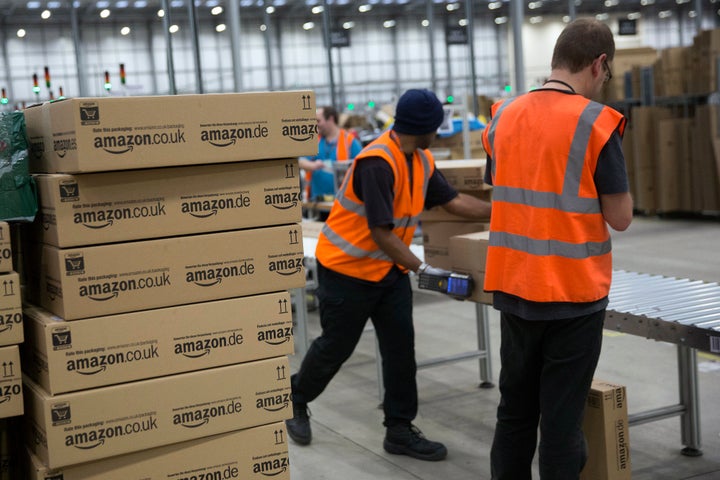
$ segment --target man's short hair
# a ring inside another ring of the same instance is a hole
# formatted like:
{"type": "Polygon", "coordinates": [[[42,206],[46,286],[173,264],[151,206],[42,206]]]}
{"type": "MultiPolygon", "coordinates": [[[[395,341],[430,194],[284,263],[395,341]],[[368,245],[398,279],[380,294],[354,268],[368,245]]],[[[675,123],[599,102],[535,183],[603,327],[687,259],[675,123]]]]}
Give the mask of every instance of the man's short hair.
{"type": "Polygon", "coordinates": [[[554,49],[551,64],[551,69],[566,69],[572,73],[576,73],[590,65],[595,59],[603,53],[607,54],[608,61],[612,61],[615,53],[615,45],[613,35],[609,27],[603,23],[594,19],[581,18],[572,22],[565,27],[558,38],[554,49]]]}
{"type": "Polygon", "coordinates": [[[334,107],[330,106],[323,106],[325,107],[321,107],[323,118],[326,120],[330,120],[328,119],[333,118],[334,122],[338,125],[338,116],[339,116],[338,112],[334,107]]]}

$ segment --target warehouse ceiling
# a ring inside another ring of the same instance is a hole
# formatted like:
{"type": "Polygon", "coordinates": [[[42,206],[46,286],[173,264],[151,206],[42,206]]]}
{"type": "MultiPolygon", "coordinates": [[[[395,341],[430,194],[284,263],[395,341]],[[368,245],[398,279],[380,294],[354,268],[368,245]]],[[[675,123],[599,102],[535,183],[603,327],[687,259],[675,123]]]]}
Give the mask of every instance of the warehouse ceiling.
{"type": "MultiPolygon", "coordinates": [[[[71,7],[75,6],[80,22],[95,23],[103,22],[144,21],[157,17],[157,11],[162,8],[162,0],[78,0],[74,2],[54,0],[0,0],[0,24],[9,26],[30,25],[46,22],[69,22],[71,7]],[[109,17],[101,18],[100,12],[106,9],[110,11],[109,17]],[[50,12],[50,17],[43,20],[42,15],[46,10],[50,12]]],[[[342,22],[357,18],[362,15],[386,19],[413,16],[421,19],[427,17],[429,4],[436,19],[446,16],[459,19],[465,16],[466,8],[465,3],[440,0],[327,0],[330,16],[334,21],[342,22]]],[[[602,14],[629,14],[631,19],[645,16],[693,16],[698,4],[705,12],[717,10],[716,0],[574,0],[577,17],[602,14]]],[[[237,0],[242,18],[263,18],[269,6],[275,18],[297,19],[302,22],[313,20],[322,22],[322,14],[317,12],[324,4],[323,0],[237,0]]],[[[525,2],[525,16],[532,17],[547,15],[567,15],[569,8],[568,0],[538,0],[525,2]]],[[[472,7],[475,17],[500,17],[509,15],[509,0],[473,0],[472,7]]],[[[201,19],[210,15],[212,8],[219,6],[227,8],[230,0],[195,0],[196,14],[201,19]]],[[[172,16],[187,16],[189,0],[167,0],[172,16]]]]}

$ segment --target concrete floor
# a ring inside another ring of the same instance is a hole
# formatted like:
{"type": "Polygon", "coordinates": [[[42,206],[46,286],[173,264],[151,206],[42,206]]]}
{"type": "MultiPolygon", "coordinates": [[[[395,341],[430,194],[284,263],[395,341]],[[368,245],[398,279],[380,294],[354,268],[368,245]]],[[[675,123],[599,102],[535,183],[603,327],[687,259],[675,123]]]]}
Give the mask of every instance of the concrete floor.
{"type": "MultiPolygon", "coordinates": [[[[440,462],[425,462],[385,453],[381,447],[384,431],[378,395],[374,337],[369,331],[323,395],[310,404],[314,440],[310,446],[290,445],[292,480],[366,480],[388,479],[467,480],[490,479],[489,454],[494,428],[495,411],[499,397],[497,388],[480,389],[478,360],[469,360],[423,369],[418,372],[420,407],[416,423],[429,438],[444,442],[450,451],[447,460],[440,462]]],[[[681,455],[680,419],[676,417],[630,427],[630,443],[633,480],[720,479],[720,357],[698,352],[702,456],[693,458],[681,455]]],[[[615,268],[650,273],[720,282],[720,223],[716,220],[679,220],[637,217],[628,231],[613,234],[615,268]]],[[[602,354],[596,377],[626,385],[630,413],[676,404],[678,399],[677,348],[673,345],[606,330],[602,354]]],[[[475,308],[473,304],[418,290],[415,297],[416,349],[418,361],[451,355],[476,348],[475,308]]],[[[490,345],[494,381],[499,374],[499,315],[489,308],[490,345]]],[[[308,320],[309,337],[313,338],[320,332],[317,312],[310,312],[308,320]]],[[[301,359],[296,355],[289,357],[295,371],[301,359]]]]}

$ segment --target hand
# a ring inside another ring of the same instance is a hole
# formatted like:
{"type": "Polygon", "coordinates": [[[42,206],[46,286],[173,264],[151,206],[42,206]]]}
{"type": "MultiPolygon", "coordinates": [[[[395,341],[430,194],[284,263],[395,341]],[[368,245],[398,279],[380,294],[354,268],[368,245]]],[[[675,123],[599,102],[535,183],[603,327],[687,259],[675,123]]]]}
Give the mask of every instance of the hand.
{"type": "Polygon", "coordinates": [[[423,262],[418,269],[416,274],[425,274],[443,277],[449,277],[451,273],[450,271],[444,269],[433,267],[423,262]]]}

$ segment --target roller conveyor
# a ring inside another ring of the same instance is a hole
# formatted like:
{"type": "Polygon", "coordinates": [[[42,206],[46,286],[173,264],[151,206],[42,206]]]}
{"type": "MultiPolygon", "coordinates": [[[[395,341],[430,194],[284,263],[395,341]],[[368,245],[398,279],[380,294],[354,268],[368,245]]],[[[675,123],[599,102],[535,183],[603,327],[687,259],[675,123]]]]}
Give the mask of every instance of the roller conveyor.
{"type": "Polygon", "coordinates": [[[701,456],[700,416],[696,349],[720,354],[720,284],[632,272],[614,270],[605,320],[605,328],[677,345],[679,403],[645,412],[634,413],[629,416],[630,425],[635,425],[659,420],[673,416],[681,416],[683,454],[690,456],[701,456]]]}
{"type": "Polygon", "coordinates": [[[615,270],[613,274],[605,323],[606,328],[689,347],[713,353],[720,353],[720,286],[716,283],[712,283],[615,270]]]}

